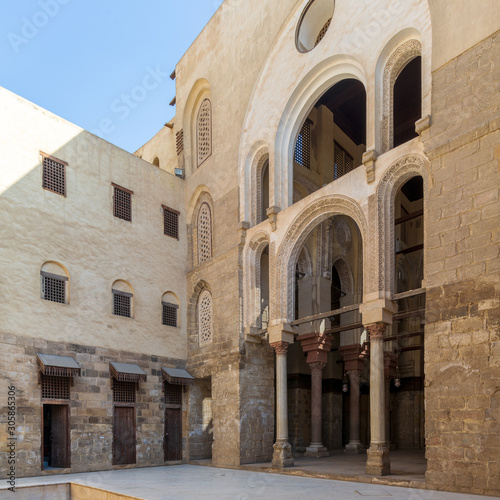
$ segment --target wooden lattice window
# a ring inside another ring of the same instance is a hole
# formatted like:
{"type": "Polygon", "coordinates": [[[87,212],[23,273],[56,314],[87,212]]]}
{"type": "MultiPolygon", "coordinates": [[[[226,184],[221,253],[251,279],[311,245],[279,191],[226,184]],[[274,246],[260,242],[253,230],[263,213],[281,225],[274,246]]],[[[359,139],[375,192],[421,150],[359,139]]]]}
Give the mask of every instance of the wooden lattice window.
{"type": "Polygon", "coordinates": [[[113,381],[113,402],[118,403],[136,403],[136,382],[119,381],[115,379],[113,381]]]}
{"type": "Polygon", "coordinates": [[[130,318],[132,309],[131,304],[133,295],[129,293],[117,290],[113,290],[113,314],[124,317],[130,318]]]}
{"type": "Polygon", "coordinates": [[[43,188],[66,197],[66,163],[51,157],[43,155],[43,188]]]}
{"type": "Polygon", "coordinates": [[[164,233],[164,234],[173,238],[179,239],[179,212],[163,205],[164,233]]]}
{"type": "Polygon", "coordinates": [[[354,164],[354,159],[340,144],[335,141],[334,160],[334,179],[337,179],[344,175],[353,170],[354,164]]]}
{"type": "Polygon", "coordinates": [[[207,289],[199,296],[198,309],[199,340],[200,345],[204,345],[212,341],[212,334],[213,330],[212,325],[212,297],[211,293],[207,289]]]}
{"type": "Polygon", "coordinates": [[[162,304],[162,324],[166,326],[177,327],[177,323],[178,305],[164,302],[162,304]]]}
{"type": "Polygon", "coordinates": [[[176,133],[176,152],[178,156],[183,152],[184,148],[184,136],[182,128],[180,131],[176,133]]]}
{"type": "Polygon", "coordinates": [[[170,382],[165,381],[164,384],[165,400],[165,404],[173,405],[177,405],[182,406],[182,385],[175,385],[168,383],[170,382]]]}
{"type": "Polygon", "coordinates": [[[41,381],[42,399],[70,400],[70,377],[65,377],[53,376],[41,374],[41,381]]]}
{"type": "Polygon", "coordinates": [[[207,203],[203,203],[200,208],[198,218],[198,255],[200,264],[212,258],[212,228],[211,211],[209,206],[207,203]]]}
{"type": "Polygon", "coordinates": [[[199,110],[197,121],[197,147],[198,167],[211,155],[212,149],[212,136],[211,109],[211,103],[209,99],[205,99],[202,103],[199,110]]]}
{"type": "Polygon", "coordinates": [[[132,220],[131,197],[133,192],[129,190],[116,185],[112,184],[114,188],[113,205],[113,215],[118,218],[129,222],[132,220]]]}
{"type": "Polygon", "coordinates": [[[319,44],[326,34],[326,32],[327,32],[332,20],[332,18],[330,18],[325,24],[318,34],[315,44],[315,47],[319,44]]]}
{"type": "Polygon", "coordinates": [[[66,287],[67,277],[59,276],[41,271],[41,289],[42,299],[59,303],[66,303],[66,287]]]}
{"type": "Polygon", "coordinates": [[[296,141],[294,157],[295,161],[306,168],[310,169],[310,161],[311,139],[311,122],[308,120],[306,120],[301,129],[296,141]]]}

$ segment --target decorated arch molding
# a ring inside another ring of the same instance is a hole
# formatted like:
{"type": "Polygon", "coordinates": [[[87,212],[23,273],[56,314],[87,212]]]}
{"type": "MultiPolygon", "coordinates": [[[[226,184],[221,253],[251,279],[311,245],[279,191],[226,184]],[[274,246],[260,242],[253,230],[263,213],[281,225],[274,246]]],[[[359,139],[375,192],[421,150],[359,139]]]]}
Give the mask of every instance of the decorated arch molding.
{"type": "Polygon", "coordinates": [[[276,274],[274,284],[274,307],[271,311],[271,316],[274,321],[289,321],[293,319],[294,303],[293,283],[296,264],[303,246],[307,238],[320,223],[335,215],[344,215],[353,219],[359,228],[363,244],[363,263],[366,263],[366,249],[367,225],[366,218],[360,206],[353,199],[340,195],[323,197],[313,202],[299,214],[291,224],[283,239],[278,251],[276,262],[276,274]]]}
{"type": "MultiPolygon", "coordinates": [[[[395,199],[397,191],[411,178],[418,175],[423,178],[424,190],[424,208],[427,199],[428,187],[427,162],[421,155],[406,155],[395,162],[390,166],[379,183],[377,194],[378,214],[377,226],[378,244],[378,289],[382,291],[395,292],[395,274],[394,241],[394,221],[395,199]]],[[[424,216],[424,234],[426,234],[426,220],[424,216]]]]}
{"type": "Polygon", "coordinates": [[[394,126],[393,121],[393,109],[394,85],[401,72],[410,61],[422,54],[422,45],[420,41],[416,39],[411,39],[400,45],[391,55],[384,69],[383,78],[382,115],[382,153],[383,153],[393,148],[393,130],[394,126]]]}
{"type": "Polygon", "coordinates": [[[250,240],[246,246],[244,253],[244,295],[245,311],[244,326],[261,328],[260,320],[261,288],[261,258],[265,249],[270,243],[269,236],[266,232],[260,231],[250,240]]]}

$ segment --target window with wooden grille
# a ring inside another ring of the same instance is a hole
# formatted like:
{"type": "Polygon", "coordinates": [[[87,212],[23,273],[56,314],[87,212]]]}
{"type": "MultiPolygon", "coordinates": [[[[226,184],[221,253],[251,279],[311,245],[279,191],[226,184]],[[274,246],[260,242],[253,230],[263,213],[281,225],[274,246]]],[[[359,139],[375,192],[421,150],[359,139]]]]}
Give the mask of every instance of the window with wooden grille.
{"type": "Polygon", "coordinates": [[[41,285],[42,299],[59,303],[66,303],[66,287],[67,277],[53,275],[42,271],[41,274],[41,285]]]}
{"type": "Polygon", "coordinates": [[[136,382],[119,381],[115,379],[113,381],[113,402],[118,403],[136,403],[136,382]]]}
{"type": "Polygon", "coordinates": [[[182,406],[182,385],[175,385],[168,383],[170,382],[165,381],[164,384],[165,400],[165,404],[173,405],[177,405],[182,406]]]}
{"type": "Polygon", "coordinates": [[[179,212],[163,205],[164,233],[164,234],[173,238],[179,239],[179,212]]]}
{"type": "Polygon", "coordinates": [[[319,44],[326,34],[326,32],[327,32],[332,20],[332,18],[330,18],[325,24],[318,34],[317,39],[316,37],[315,47],[319,44]]]}
{"type": "Polygon", "coordinates": [[[177,327],[177,321],[178,305],[164,302],[162,304],[162,324],[168,326],[177,327]]]}
{"type": "Polygon", "coordinates": [[[212,341],[212,298],[211,293],[206,289],[200,296],[198,304],[198,315],[199,337],[199,341],[200,345],[204,345],[212,341]]]}
{"type": "Polygon", "coordinates": [[[311,139],[311,122],[308,120],[306,120],[301,129],[296,141],[294,157],[295,161],[306,168],[310,169],[310,161],[311,139]]]}
{"type": "Polygon", "coordinates": [[[41,374],[41,379],[42,399],[70,400],[70,377],[65,377],[53,376],[41,374]]]}
{"type": "Polygon", "coordinates": [[[66,197],[66,174],[65,176],[66,163],[57,160],[57,159],[47,156],[43,156],[43,188],[66,197]]]}
{"type": "Polygon", "coordinates": [[[180,131],[176,133],[176,152],[178,156],[183,152],[184,146],[184,140],[183,129],[180,130],[180,131]]]}
{"type": "Polygon", "coordinates": [[[197,121],[197,155],[198,161],[197,165],[199,166],[211,155],[212,149],[212,136],[211,103],[209,99],[205,99],[202,103],[199,110],[197,121]]]}
{"type": "Polygon", "coordinates": [[[198,218],[198,261],[200,264],[212,258],[212,234],[211,211],[209,206],[207,203],[203,203],[200,208],[198,218]]]}
{"type": "Polygon", "coordinates": [[[132,309],[131,304],[133,295],[132,294],[116,290],[113,290],[113,314],[124,317],[130,318],[132,309]]]}
{"type": "Polygon", "coordinates": [[[354,164],[353,158],[340,144],[335,141],[334,156],[334,179],[337,179],[344,175],[353,170],[354,164]]]}
{"type": "Polygon", "coordinates": [[[131,201],[132,191],[126,189],[119,186],[113,184],[114,189],[113,202],[113,212],[114,216],[120,219],[131,222],[132,218],[131,201]]]}

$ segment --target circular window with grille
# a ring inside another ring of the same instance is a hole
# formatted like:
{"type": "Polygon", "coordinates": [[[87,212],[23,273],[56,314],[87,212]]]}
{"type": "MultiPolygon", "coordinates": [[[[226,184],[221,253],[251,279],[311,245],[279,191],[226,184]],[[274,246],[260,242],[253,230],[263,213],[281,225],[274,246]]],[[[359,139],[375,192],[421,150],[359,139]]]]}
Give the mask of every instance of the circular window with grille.
{"type": "Polygon", "coordinates": [[[307,5],[302,14],[299,22],[296,34],[296,41],[297,49],[303,53],[308,52],[315,48],[321,41],[326,34],[331,23],[334,11],[335,4],[335,0],[311,0],[307,5]]]}

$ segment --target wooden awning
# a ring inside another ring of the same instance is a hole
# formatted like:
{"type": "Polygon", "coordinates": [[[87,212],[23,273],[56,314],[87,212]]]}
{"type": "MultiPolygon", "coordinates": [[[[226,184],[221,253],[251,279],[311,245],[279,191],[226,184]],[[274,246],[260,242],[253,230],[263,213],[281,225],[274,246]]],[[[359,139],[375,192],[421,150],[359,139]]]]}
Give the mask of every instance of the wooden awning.
{"type": "Polygon", "coordinates": [[[81,376],[81,369],[77,362],[71,357],[62,356],[37,353],[37,360],[39,371],[45,375],[65,377],[81,376]]]}
{"type": "Polygon", "coordinates": [[[147,380],[147,375],[139,366],[135,364],[131,364],[114,362],[110,362],[110,372],[113,378],[119,381],[132,382],[138,382],[147,380]]]}
{"type": "Polygon", "coordinates": [[[194,377],[185,370],[184,369],[168,368],[162,367],[162,375],[164,380],[173,385],[194,385],[194,377]]]}

